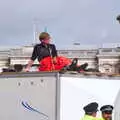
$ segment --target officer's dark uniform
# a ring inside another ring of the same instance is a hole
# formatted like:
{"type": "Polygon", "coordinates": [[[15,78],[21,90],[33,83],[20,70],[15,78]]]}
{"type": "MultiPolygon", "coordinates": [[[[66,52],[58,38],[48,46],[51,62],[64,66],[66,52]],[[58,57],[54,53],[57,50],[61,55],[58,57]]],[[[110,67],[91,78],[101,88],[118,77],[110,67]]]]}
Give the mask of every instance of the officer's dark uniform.
{"type": "MultiPolygon", "coordinates": [[[[112,114],[113,108],[113,106],[111,105],[105,105],[100,108],[100,109],[103,115],[103,113],[109,114],[112,114]]],[[[105,120],[103,117],[98,120],[105,120]]]]}
{"type": "Polygon", "coordinates": [[[85,106],[83,107],[85,108],[83,108],[85,112],[85,116],[80,120],[97,120],[97,118],[92,116],[93,115],[89,115],[91,114],[98,111],[98,104],[95,102],[89,104],[85,106]]]}

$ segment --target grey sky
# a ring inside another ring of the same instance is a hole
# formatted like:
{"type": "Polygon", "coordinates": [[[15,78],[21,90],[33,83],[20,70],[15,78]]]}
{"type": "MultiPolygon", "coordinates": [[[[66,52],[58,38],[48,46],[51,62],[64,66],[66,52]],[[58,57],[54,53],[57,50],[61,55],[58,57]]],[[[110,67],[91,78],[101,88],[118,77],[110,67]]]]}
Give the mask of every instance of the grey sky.
{"type": "Polygon", "coordinates": [[[79,42],[82,44],[95,44],[99,45],[105,43],[111,43],[116,42],[116,43],[120,42],[120,26],[116,20],[115,21],[116,17],[120,12],[120,0],[1,0],[0,3],[0,41],[1,45],[29,45],[33,43],[33,24],[36,20],[37,30],[38,31],[42,32],[47,25],[48,31],[52,36],[53,37],[53,41],[57,46],[61,46],[67,44],[73,44],[73,42],[79,42]]]}

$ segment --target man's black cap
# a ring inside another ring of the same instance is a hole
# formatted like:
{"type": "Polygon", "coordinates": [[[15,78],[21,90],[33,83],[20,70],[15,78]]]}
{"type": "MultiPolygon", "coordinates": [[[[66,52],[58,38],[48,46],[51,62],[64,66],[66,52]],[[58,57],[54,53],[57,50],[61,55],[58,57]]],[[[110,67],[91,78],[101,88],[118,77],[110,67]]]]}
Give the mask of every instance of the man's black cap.
{"type": "Polygon", "coordinates": [[[99,109],[103,112],[112,112],[113,108],[113,106],[111,105],[105,105],[103,106],[99,109]]]}
{"type": "Polygon", "coordinates": [[[83,108],[86,114],[87,113],[91,113],[99,111],[98,110],[98,103],[94,102],[90,103],[87,105],[83,107],[85,108],[83,108]]]}

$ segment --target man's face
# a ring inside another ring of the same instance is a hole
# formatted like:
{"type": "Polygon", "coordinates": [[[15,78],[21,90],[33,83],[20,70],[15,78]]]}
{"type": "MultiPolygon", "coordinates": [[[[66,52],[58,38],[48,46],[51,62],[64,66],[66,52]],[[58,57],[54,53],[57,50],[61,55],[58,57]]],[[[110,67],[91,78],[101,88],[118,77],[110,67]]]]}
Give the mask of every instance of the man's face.
{"type": "Polygon", "coordinates": [[[43,40],[42,41],[43,43],[48,44],[50,43],[51,38],[49,37],[47,37],[43,40]]]}
{"type": "Polygon", "coordinates": [[[92,116],[95,117],[97,116],[97,112],[94,112],[92,116]]]}
{"type": "Polygon", "coordinates": [[[112,116],[112,112],[111,111],[107,111],[102,113],[102,117],[106,120],[111,120],[112,116]]]}

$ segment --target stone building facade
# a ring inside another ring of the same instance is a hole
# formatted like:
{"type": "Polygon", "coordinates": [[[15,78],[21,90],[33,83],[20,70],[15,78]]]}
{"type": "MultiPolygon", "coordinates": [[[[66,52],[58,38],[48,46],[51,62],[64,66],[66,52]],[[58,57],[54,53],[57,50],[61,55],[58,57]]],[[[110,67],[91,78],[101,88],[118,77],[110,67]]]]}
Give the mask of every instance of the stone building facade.
{"type": "Polygon", "coordinates": [[[99,49],[99,54],[97,54],[98,61],[99,71],[105,72],[118,73],[116,74],[120,73],[120,48],[105,48],[103,49],[99,49]]]}
{"type": "MultiPolygon", "coordinates": [[[[76,58],[78,58],[78,64],[80,65],[86,62],[88,63],[88,68],[92,68],[97,69],[101,72],[104,73],[120,73],[120,48],[103,48],[95,49],[97,48],[85,49],[80,49],[79,46],[76,50],[76,48],[60,49],[58,51],[58,55],[63,56],[65,56],[71,59],[76,58]]],[[[1,68],[8,67],[12,67],[16,64],[22,64],[24,67],[28,62],[32,53],[33,47],[34,46],[23,46],[23,47],[8,49],[10,50],[0,50],[0,66],[1,68]]],[[[36,59],[33,66],[37,66],[39,64],[37,60],[36,59]]]]}

